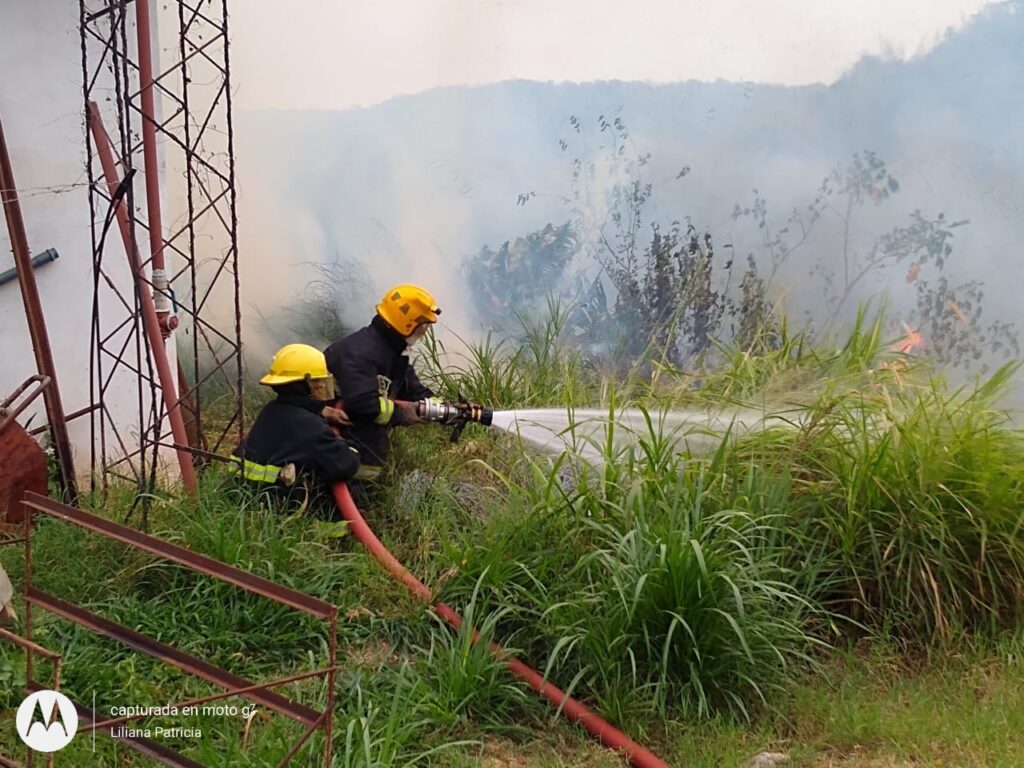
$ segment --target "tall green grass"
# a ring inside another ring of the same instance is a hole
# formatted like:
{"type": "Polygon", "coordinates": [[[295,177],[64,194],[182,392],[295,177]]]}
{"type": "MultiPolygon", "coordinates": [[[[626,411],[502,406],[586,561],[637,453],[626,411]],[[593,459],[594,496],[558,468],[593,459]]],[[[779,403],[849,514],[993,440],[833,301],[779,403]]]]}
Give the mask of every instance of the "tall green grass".
{"type": "Polygon", "coordinates": [[[481,341],[469,341],[456,337],[461,350],[448,349],[432,333],[427,335],[419,361],[424,378],[449,400],[461,393],[471,401],[487,404],[496,408],[509,408],[556,403],[587,403],[597,401],[606,383],[596,369],[589,365],[580,351],[564,341],[564,333],[570,312],[556,300],[550,300],[547,314],[538,319],[518,316],[520,331],[515,338],[495,340],[490,331],[481,341]]]}
{"type": "Polygon", "coordinates": [[[818,593],[836,609],[879,630],[893,631],[914,642],[932,642],[964,630],[992,630],[1019,620],[1024,588],[1024,436],[996,406],[1016,367],[1008,365],[982,384],[950,391],[936,378],[922,386],[879,386],[854,393],[823,396],[809,407],[806,423],[800,430],[755,435],[736,446],[736,463],[755,463],[791,484],[786,513],[792,522],[794,562],[813,562],[814,581],[799,584],[802,591],[818,593]]]}

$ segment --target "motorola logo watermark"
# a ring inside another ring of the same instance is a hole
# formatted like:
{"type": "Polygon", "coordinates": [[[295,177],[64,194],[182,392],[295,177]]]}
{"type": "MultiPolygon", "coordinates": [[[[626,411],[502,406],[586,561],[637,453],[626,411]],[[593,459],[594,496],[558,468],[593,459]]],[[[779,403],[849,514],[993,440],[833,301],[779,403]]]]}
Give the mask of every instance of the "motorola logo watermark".
{"type": "Polygon", "coordinates": [[[47,689],[30,694],[19,706],[16,716],[16,726],[19,736],[28,747],[38,752],[55,752],[67,746],[73,738],[78,728],[78,714],[72,702],[60,692],[47,689]]]}

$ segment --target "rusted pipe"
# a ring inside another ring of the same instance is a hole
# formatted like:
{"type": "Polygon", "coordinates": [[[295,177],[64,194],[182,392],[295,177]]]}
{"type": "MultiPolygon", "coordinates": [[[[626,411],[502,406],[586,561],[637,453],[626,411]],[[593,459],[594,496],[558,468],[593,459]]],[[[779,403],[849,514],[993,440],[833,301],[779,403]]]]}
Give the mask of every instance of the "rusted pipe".
{"type": "Polygon", "coordinates": [[[12,421],[18,417],[31,403],[38,396],[43,393],[52,380],[48,377],[38,374],[27,379],[7,397],[0,401],[0,433],[12,421]],[[23,395],[33,382],[37,385],[27,393],[23,395]],[[12,407],[20,395],[21,402],[12,407]]]}
{"type": "MultiPolygon", "coordinates": [[[[48,659],[52,662],[57,662],[61,660],[61,655],[0,627],[0,637],[26,650],[30,650],[34,653],[48,659]]],[[[59,690],[59,683],[52,689],[59,690]]]]}
{"type": "MultiPolygon", "coordinates": [[[[132,233],[128,213],[123,198],[117,202],[115,211],[129,263],[138,291],[142,312],[144,327],[153,355],[177,453],[183,483],[188,492],[194,492],[196,487],[195,474],[186,430],[174,380],[171,372],[160,324],[149,285],[144,278],[142,263],[132,233]]],[[[111,198],[115,195],[119,185],[114,157],[109,137],[100,119],[98,107],[95,102],[90,102],[88,109],[88,120],[111,198]]],[[[140,1],[139,6],[147,4],[140,1]]]]}
{"type": "MultiPolygon", "coordinates": [[[[495,657],[504,662],[512,674],[525,682],[606,746],[621,753],[637,768],[670,768],[667,764],[643,747],[630,739],[624,733],[576,700],[545,680],[543,676],[522,662],[511,657],[495,643],[488,643],[488,648],[495,657]]],[[[433,602],[432,592],[405,568],[384,546],[369,527],[356,507],[346,484],[337,482],[332,488],[334,498],[352,533],[395,578],[403,583],[413,596],[427,603],[433,602]]],[[[462,626],[463,620],[447,603],[434,603],[436,613],[457,630],[462,626]]],[[[474,629],[471,636],[475,644],[480,637],[474,629]]]]}
{"type": "MultiPolygon", "coordinates": [[[[74,420],[90,413],[99,408],[98,404],[92,404],[65,415],[65,421],[69,423],[74,420]]],[[[37,436],[47,430],[48,426],[44,424],[27,431],[30,436],[37,436]]]]}
{"type": "Polygon", "coordinates": [[[44,403],[58,464],[59,478],[63,494],[70,503],[77,503],[77,491],[73,461],[62,402],[59,391],[53,357],[34,273],[31,266],[31,257],[12,168],[2,126],[0,121],[0,190],[16,268],[38,372],[52,381],[43,391],[44,403]]]}
{"type": "Polygon", "coordinates": [[[154,287],[156,311],[162,338],[166,340],[178,324],[178,320],[172,313],[167,272],[165,263],[156,133],[157,129],[155,110],[150,11],[149,0],[136,0],[136,19],[142,126],[142,138],[146,188],[148,234],[151,258],[151,281],[154,287]]]}

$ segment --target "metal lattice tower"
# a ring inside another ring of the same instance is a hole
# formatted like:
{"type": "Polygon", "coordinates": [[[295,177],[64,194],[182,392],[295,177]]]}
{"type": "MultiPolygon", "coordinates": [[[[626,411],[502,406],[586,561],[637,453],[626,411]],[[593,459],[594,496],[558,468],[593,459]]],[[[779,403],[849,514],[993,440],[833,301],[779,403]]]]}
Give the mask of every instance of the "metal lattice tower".
{"type": "Polygon", "coordinates": [[[142,7],[148,0],[79,0],[94,278],[91,339],[93,474],[106,482],[109,476],[127,478],[147,490],[155,480],[160,448],[183,448],[168,426],[168,403],[146,334],[144,305],[150,294],[157,304],[174,302],[170,317],[181,322],[166,344],[177,349],[178,400],[194,461],[230,450],[242,429],[242,374],[235,179],[230,82],[227,0],[170,0],[142,7]],[[147,196],[145,128],[153,125],[164,171],[160,188],[163,205],[147,217],[147,196]],[[117,159],[116,181],[103,171],[103,140],[94,129],[104,126],[117,159]],[[114,418],[112,405],[131,386],[135,415],[129,420],[114,418]],[[134,279],[125,279],[125,251],[140,253],[134,279]],[[159,251],[166,262],[166,284],[153,267],[159,251]],[[149,219],[158,220],[162,210],[163,222],[155,239],[149,232],[149,219]],[[151,101],[145,104],[147,67],[151,67],[151,101]],[[150,8],[160,8],[157,26],[149,23],[150,8]],[[120,223],[113,211],[118,200],[124,200],[120,223]]]}

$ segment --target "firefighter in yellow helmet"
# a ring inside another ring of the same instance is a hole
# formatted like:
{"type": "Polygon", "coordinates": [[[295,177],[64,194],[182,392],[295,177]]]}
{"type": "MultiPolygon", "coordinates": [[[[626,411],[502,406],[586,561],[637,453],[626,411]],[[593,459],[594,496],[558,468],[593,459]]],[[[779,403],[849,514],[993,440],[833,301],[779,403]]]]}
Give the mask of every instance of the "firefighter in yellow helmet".
{"type": "Polygon", "coordinates": [[[335,377],[344,409],[353,424],[344,433],[359,449],[365,476],[370,476],[386,462],[389,448],[389,428],[423,422],[412,403],[433,397],[434,393],[419,380],[409,358],[410,350],[437,321],[441,311],[431,293],[418,285],[400,284],[389,289],[377,305],[375,315],[367,326],[334,341],[325,351],[328,368],[335,377]]]}
{"type": "Polygon", "coordinates": [[[259,382],[275,391],[277,397],[263,408],[234,454],[242,460],[238,469],[244,479],[276,496],[299,501],[308,501],[310,510],[318,516],[338,520],[338,514],[330,493],[330,483],[350,480],[361,467],[357,448],[333,432],[329,423],[340,425],[349,423],[345,412],[330,406],[335,402],[334,378],[327,369],[324,354],[314,347],[303,344],[289,344],[278,350],[271,363],[269,371],[259,382]]]}

